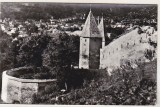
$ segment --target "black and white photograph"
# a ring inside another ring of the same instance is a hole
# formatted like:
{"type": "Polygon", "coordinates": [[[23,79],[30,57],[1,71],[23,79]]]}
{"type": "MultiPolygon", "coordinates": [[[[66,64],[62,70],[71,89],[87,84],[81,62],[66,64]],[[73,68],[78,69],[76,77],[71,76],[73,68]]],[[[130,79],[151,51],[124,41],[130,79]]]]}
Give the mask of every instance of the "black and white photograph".
{"type": "Polygon", "coordinates": [[[0,2],[0,104],[34,105],[148,105],[157,105],[157,80],[158,42],[158,4],[152,3],[148,4],[142,3],[101,3],[57,2],[0,2]]]}

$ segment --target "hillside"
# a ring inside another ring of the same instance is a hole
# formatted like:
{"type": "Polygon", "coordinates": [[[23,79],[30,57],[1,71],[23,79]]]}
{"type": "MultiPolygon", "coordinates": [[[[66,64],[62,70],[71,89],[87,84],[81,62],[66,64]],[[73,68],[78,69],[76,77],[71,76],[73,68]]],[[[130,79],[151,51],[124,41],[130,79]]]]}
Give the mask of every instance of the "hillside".
{"type": "Polygon", "coordinates": [[[108,68],[112,69],[122,66],[120,65],[131,64],[131,66],[136,67],[136,65],[135,63],[140,61],[143,62],[150,62],[148,61],[153,60],[156,58],[156,54],[157,36],[157,31],[152,27],[148,26],[144,26],[140,28],[137,28],[123,35],[117,39],[116,39],[108,45],[101,49],[102,52],[101,57],[101,68],[106,68],[108,65],[108,68]],[[141,30],[141,33],[137,33],[140,32],[141,30]]]}

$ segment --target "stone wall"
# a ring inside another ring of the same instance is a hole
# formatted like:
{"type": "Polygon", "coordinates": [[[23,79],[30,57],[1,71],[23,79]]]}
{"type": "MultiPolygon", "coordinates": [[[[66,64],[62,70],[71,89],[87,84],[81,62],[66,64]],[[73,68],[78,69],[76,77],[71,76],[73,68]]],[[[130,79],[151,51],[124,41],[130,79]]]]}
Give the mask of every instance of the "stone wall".
{"type": "Polygon", "coordinates": [[[80,37],[80,53],[79,57],[80,55],[79,60],[79,68],[90,69],[88,68],[93,69],[98,69],[100,64],[100,60],[99,62],[100,56],[100,49],[102,46],[102,38],[96,38],[96,37],[94,38],[90,37],[92,38],[80,37]]]}
{"type": "Polygon", "coordinates": [[[143,29],[143,26],[142,29],[144,32],[140,34],[138,34],[138,28],[135,29],[126,34],[125,34],[112,42],[111,43],[100,50],[100,68],[103,69],[116,69],[118,68],[126,62],[128,61],[130,62],[134,62],[135,60],[142,59],[142,60],[145,59],[141,57],[144,57],[144,51],[147,49],[153,49],[153,48],[149,43],[149,39],[150,39],[155,42],[157,42],[157,32],[154,32],[152,35],[153,30],[151,27],[150,27],[143,29]],[[147,33],[148,31],[149,33],[147,33]],[[150,35],[148,34],[152,34],[150,35]]]}
{"type": "Polygon", "coordinates": [[[100,62],[99,58],[100,60],[100,50],[102,46],[102,38],[90,38],[89,54],[89,68],[92,69],[99,69],[100,62]]]}
{"type": "Polygon", "coordinates": [[[89,52],[90,38],[88,38],[80,37],[80,49],[79,62],[79,68],[81,68],[88,69],[89,67],[89,52]]]}
{"type": "Polygon", "coordinates": [[[56,79],[22,79],[11,76],[6,73],[9,72],[13,72],[21,69],[25,69],[23,66],[22,68],[7,70],[9,71],[4,71],[2,75],[2,87],[1,98],[4,102],[9,103],[19,103],[28,104],[32,103],[33,99],[33,95],[38,93],[40,91],[44,90],[45,86],[49,84],[53,84],[55,82],[56,84],[56,79]]]}

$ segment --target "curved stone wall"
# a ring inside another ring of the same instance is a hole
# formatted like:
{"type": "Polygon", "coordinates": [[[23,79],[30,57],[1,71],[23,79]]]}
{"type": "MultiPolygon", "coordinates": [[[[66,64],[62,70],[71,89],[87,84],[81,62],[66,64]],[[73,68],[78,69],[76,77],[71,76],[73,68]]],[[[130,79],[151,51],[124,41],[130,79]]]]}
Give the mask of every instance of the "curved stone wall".
{"type": "Polygon", "coordinates": [[[40,91],[44,90],[45,86],[48,85],[55,83],[56,83],[57,80],[55,79],[22,79],[11,76],[6,73],[9,72],[13,72],[20,71],[26,68],[24,67],[20,67],[22,68],[17,68],[9,70],[3,72],[2,77],[2,86],[1,99],[6,103],[19,103],[28,104],[32,103],[33,95],[38,93],[40,91]]]}

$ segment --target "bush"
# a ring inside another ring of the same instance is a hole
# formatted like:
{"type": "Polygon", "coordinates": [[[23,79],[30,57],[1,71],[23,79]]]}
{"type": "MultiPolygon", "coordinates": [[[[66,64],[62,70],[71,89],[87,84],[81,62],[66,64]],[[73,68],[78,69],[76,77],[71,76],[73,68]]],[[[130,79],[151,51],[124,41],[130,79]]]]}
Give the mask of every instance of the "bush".
{"type": "Polygon", "coordinates": [[[142,65],[142,68],[139,64],[139,68],[133,69],[130,67],[124,67],[124,69],[115,70],[116,74],[112,73],[114,74],[109,78],[106,77],[107,73],[107,72],[91,70],[76,70],[82,72],[75,72],[77,76],[82,76],[84,80],[83,82],[86,81],[87,85],[77,88],[79,89],[72,88],[69,92],[65,94],[59,93],[57,91],[51,92],[52,88],[49,86],[46,87],[44,92],[42,93],[43,97],[38,94],[39,96],[38,100],[36,101],[41,101],[41,103],[58,104],[77,104],[86,105],[90,104],[92,105],[96,104],[119,105],[154,105],[156,102],[156,83],[154,80],[150,79],[144,75],[143,74],[141,78],[137,78],[137,75],[140,75],[142,70],[145,70],[146,73],[146,67],[142,65]],[[49,94],[43,94],[45,93],[51,93],[49,94]],[[92,74],[92,72],[97,72],[95,73],[92,74]],[[96,77],[99,75],[101,77],[96,77]],[[88,75],[90,74],[93,76],[88,75]]]}
{"type": "MultiPolygon", "coordinates": [[[[50,84],[46,85],[44,91],[45,89],[45,93],[49,94],[56,92],[60,90],[57,84],[58,83],[52,83],[54,84],[50,84]]],[[[52,95],[53,95],[54,94],[52,94],[52,95]]]]}
{"type": "Polygon", "coordinates": [[[154,53],[155,55],[155,50],[151,50],[147,49],[145,52],[145,57],[151,61],[154,57],[155,56],[154,53]]]}
{"type": "Polygon", "coordinates": [[[142,29],[139,27],[138,30],[138,34],[139,34],[143,33],[142,29]]]}
{"type": "Polygon", "coordinates": [[[51,78],[49,73],[38,73],[34,74],[34,77],[32,78],[37,79],[50,79],[51,78]]]}
{"type": "Polygon", "coordinates": [[[47,103],[53,104],[54,103],[51,98],[55,98],[56,96],[60,95],[59,89],[60,90],[57,84],[53,83],[54,84],[50,83],[48,84],[44,87],[44,90],[42,90],[36,94],[34,94],[32,98],[33,98],[32,103],[37,104],[44,103],[42,104],[47,103]]]}
{"type": "Polygon", "coordinates": [[[28,74],[20,75],[19,78],[24,79],[34,79],[34,77],[33,73],[26,73],[28,74]]]}
{"type": "MultiPolygon", "coordinates": [[[[86,104],[84,105],[91,104],[97,104],[124,105],[154,105],[156,102],[156,83],[155,78],[153,79],[149,78],[145,75],[153,76],[147,73],[149,69],[147,68],[153,65],[151,64],[156,64],[152,62],[151,63],[145,64],[138,64],[138,68],[134,69],[132,67],[128,66],[123,67],[123,69],[119,69],[114,71],[113,75],[108,78],[107,76],[107,72],[105,72],[98,70],[76,70],[78,71],[82,71],[78,73],[80,75],[76,74],[78,78],[78,76],[82,76],[84,81],[87,83],[81,87],[77,89],[72,88],[69,93],[62,95],[58,96],[63,100],[58,101],[54,100],[53,103],[60,104],[86,104]],[[143,72],[145,73],[140,73],[143,72]]],[[[154,67],[153,71],[155,71],[156,72],[154,67]]],[[[154,73],[152,72],[150,71],[150,73],[154,73]]],[[[74,72],[77,73],[79,72],[74,72]]]]}

